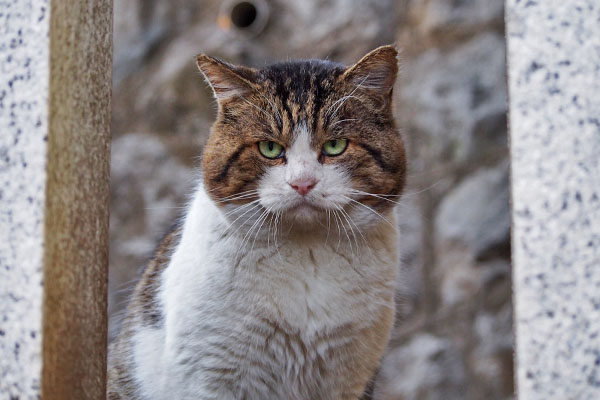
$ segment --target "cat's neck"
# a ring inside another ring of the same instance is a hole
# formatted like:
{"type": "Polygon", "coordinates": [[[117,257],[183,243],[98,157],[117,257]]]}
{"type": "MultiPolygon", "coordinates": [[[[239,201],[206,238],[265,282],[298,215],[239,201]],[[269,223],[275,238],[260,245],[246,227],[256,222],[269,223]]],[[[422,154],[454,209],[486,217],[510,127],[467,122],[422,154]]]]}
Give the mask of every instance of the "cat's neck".
{"type": "MultiPolygon", "coordinates": [[[[369,296],[378,291],[390,297],[393,292],[397,268],[396,231],[392,225],[383,223],[362,235],[345,234],[343,228],[327,231],[326,227],[311,233],[290,229],[285,233],[277,233],[277,243],[272,236],[248,239],[245,235],[226,235],[228,224],[223,212],[209,197],[201,187],[197,192],[185,220],[180,242],[165,273],[164,303],[168,306],[177,298],[182,309],[193,309],[209,290],[215,298],[224,298],[225,294],[239,291],[255,297],[238,299],[241,305],[254,304],[257,297],[266,301],[260,303],[260,312],[310,333],[343,325],[352,321],[370,321],[380,303],[372,303],[369,296]],[[315,293],[308,297],[317,320],[307,314],[305,305],[308,292],[315,293]],[[349,311],[334,320],[329,320],[329,309],[349,311]],[[370,295],[347,298],[349,292],[353,292],[370,295]]],[[[394,222],[392,213],[389,218],[394,222]]]]}

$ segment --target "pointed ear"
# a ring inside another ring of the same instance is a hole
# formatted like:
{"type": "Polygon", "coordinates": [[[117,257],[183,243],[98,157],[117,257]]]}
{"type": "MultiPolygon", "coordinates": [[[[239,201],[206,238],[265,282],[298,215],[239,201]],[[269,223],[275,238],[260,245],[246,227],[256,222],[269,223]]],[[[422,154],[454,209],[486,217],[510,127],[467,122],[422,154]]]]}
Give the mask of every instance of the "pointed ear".
{"type": "Polygon", "coordinates": [[[392,90],[398,73],[398,50],[393,46],[389,45],[377,48],[366,55],[354,65],[346,69],[342,77],[345,82],[356,87],[364,93],[373,95],[383,100],[383,104],[388,104],[391,99],[392,90]]]}
{"type": "Polygon", "coordinates": [[[253,90],[254,80],[256,79],[257,71],[251,68],[240,66],[235,66],[203,54],[201,54],[196,57],[198,67],[213,91],[215,97],[219,103],[223,100],[237,96],[243,95],[253,90]]]}

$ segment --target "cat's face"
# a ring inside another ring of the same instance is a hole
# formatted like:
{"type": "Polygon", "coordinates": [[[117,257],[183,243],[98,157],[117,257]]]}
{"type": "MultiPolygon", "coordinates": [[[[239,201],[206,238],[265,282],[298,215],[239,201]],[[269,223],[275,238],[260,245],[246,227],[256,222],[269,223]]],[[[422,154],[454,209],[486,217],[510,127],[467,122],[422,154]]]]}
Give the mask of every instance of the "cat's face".
{"type": "Polygon", "coordinates": [[[337,63],[314,60],[278,64],[258,70],[230,65],[203,55],[198,57],[198,65],[212,87],[219,104],[219,112],[203,157],[204,184],[212,199],[221,206],[231,219],[258,225],[269,219],[288,220],[300,229],[341,223],[350,227],[363,228],[383,220],[381,213],[393,206],[404,185],[405,161],[403,142],[395,126],[391,110],[391,94],[397,71],[397,51],[392,47],[386,46],[374,50],[349,69],[337,63]]]}

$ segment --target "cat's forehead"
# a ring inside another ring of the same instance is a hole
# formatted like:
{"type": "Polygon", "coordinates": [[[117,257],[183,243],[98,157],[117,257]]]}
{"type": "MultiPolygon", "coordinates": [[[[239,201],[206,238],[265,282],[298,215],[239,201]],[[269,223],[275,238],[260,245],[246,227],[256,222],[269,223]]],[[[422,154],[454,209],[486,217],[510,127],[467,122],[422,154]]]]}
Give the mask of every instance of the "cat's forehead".
{"type": "Polygon", "coordinates": [[[324,60],[299,60],[297,61],[283,62],[267,66],[260,70],[260,74],[261,80],[274,90],[274,95],[282,97],[299,97],[296,100],[300,102],[304,101],[302,94],[312,92],[320,92],[321,95],[334,90],[336,79],[344,72],[345,68],[342,64],[324,60]]]}
{"type": "MultiPolygon", "coordinates": [[[[345,71],[345,66],[338,63],[321,60],[300,60],[274,64],[263,68],[259,72],[259,80],[264,91],[264,96],[271,98],[278,108],[281,115],[293,125],[303,123],[310,127],[311,132],[316,131],[319,123],[320,113],[323,107],[330,103],[340,89],[337,83],[338,79],[345,71]]],[[[288,133],[293,136],[293,132],[288,133]]]]}

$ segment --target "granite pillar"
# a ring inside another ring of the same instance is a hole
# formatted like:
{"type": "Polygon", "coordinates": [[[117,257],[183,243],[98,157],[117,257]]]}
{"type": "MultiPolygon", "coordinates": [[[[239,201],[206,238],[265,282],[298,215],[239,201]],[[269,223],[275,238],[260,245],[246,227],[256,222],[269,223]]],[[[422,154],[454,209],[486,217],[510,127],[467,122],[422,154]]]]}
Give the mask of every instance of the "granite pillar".
{"type": "Polygon", "coordinates": [[[508,54],[510,150],[511,154],[513,280],[514,284],[517,394],[519,399],[566,399],[591,400],[600,398],[600,5],[596,0],[564,2],[559,0],[538,1],[508,0],[506,6],[508,54]]]}
{"type": "Polygon", "coordinates": [[[0,36],[0,313],[0,398],[35,398],[40,392],[43,277],[43,231],[45,196],[45,173],[48,127],[48,109],[47,104],[49,81],[48,67],[49,43],[48,37],[49,25],[48,1],[42,0],[29,1],[14,0],[3,3],[0,13],[0,25],[2,29],[0,36]]]}

